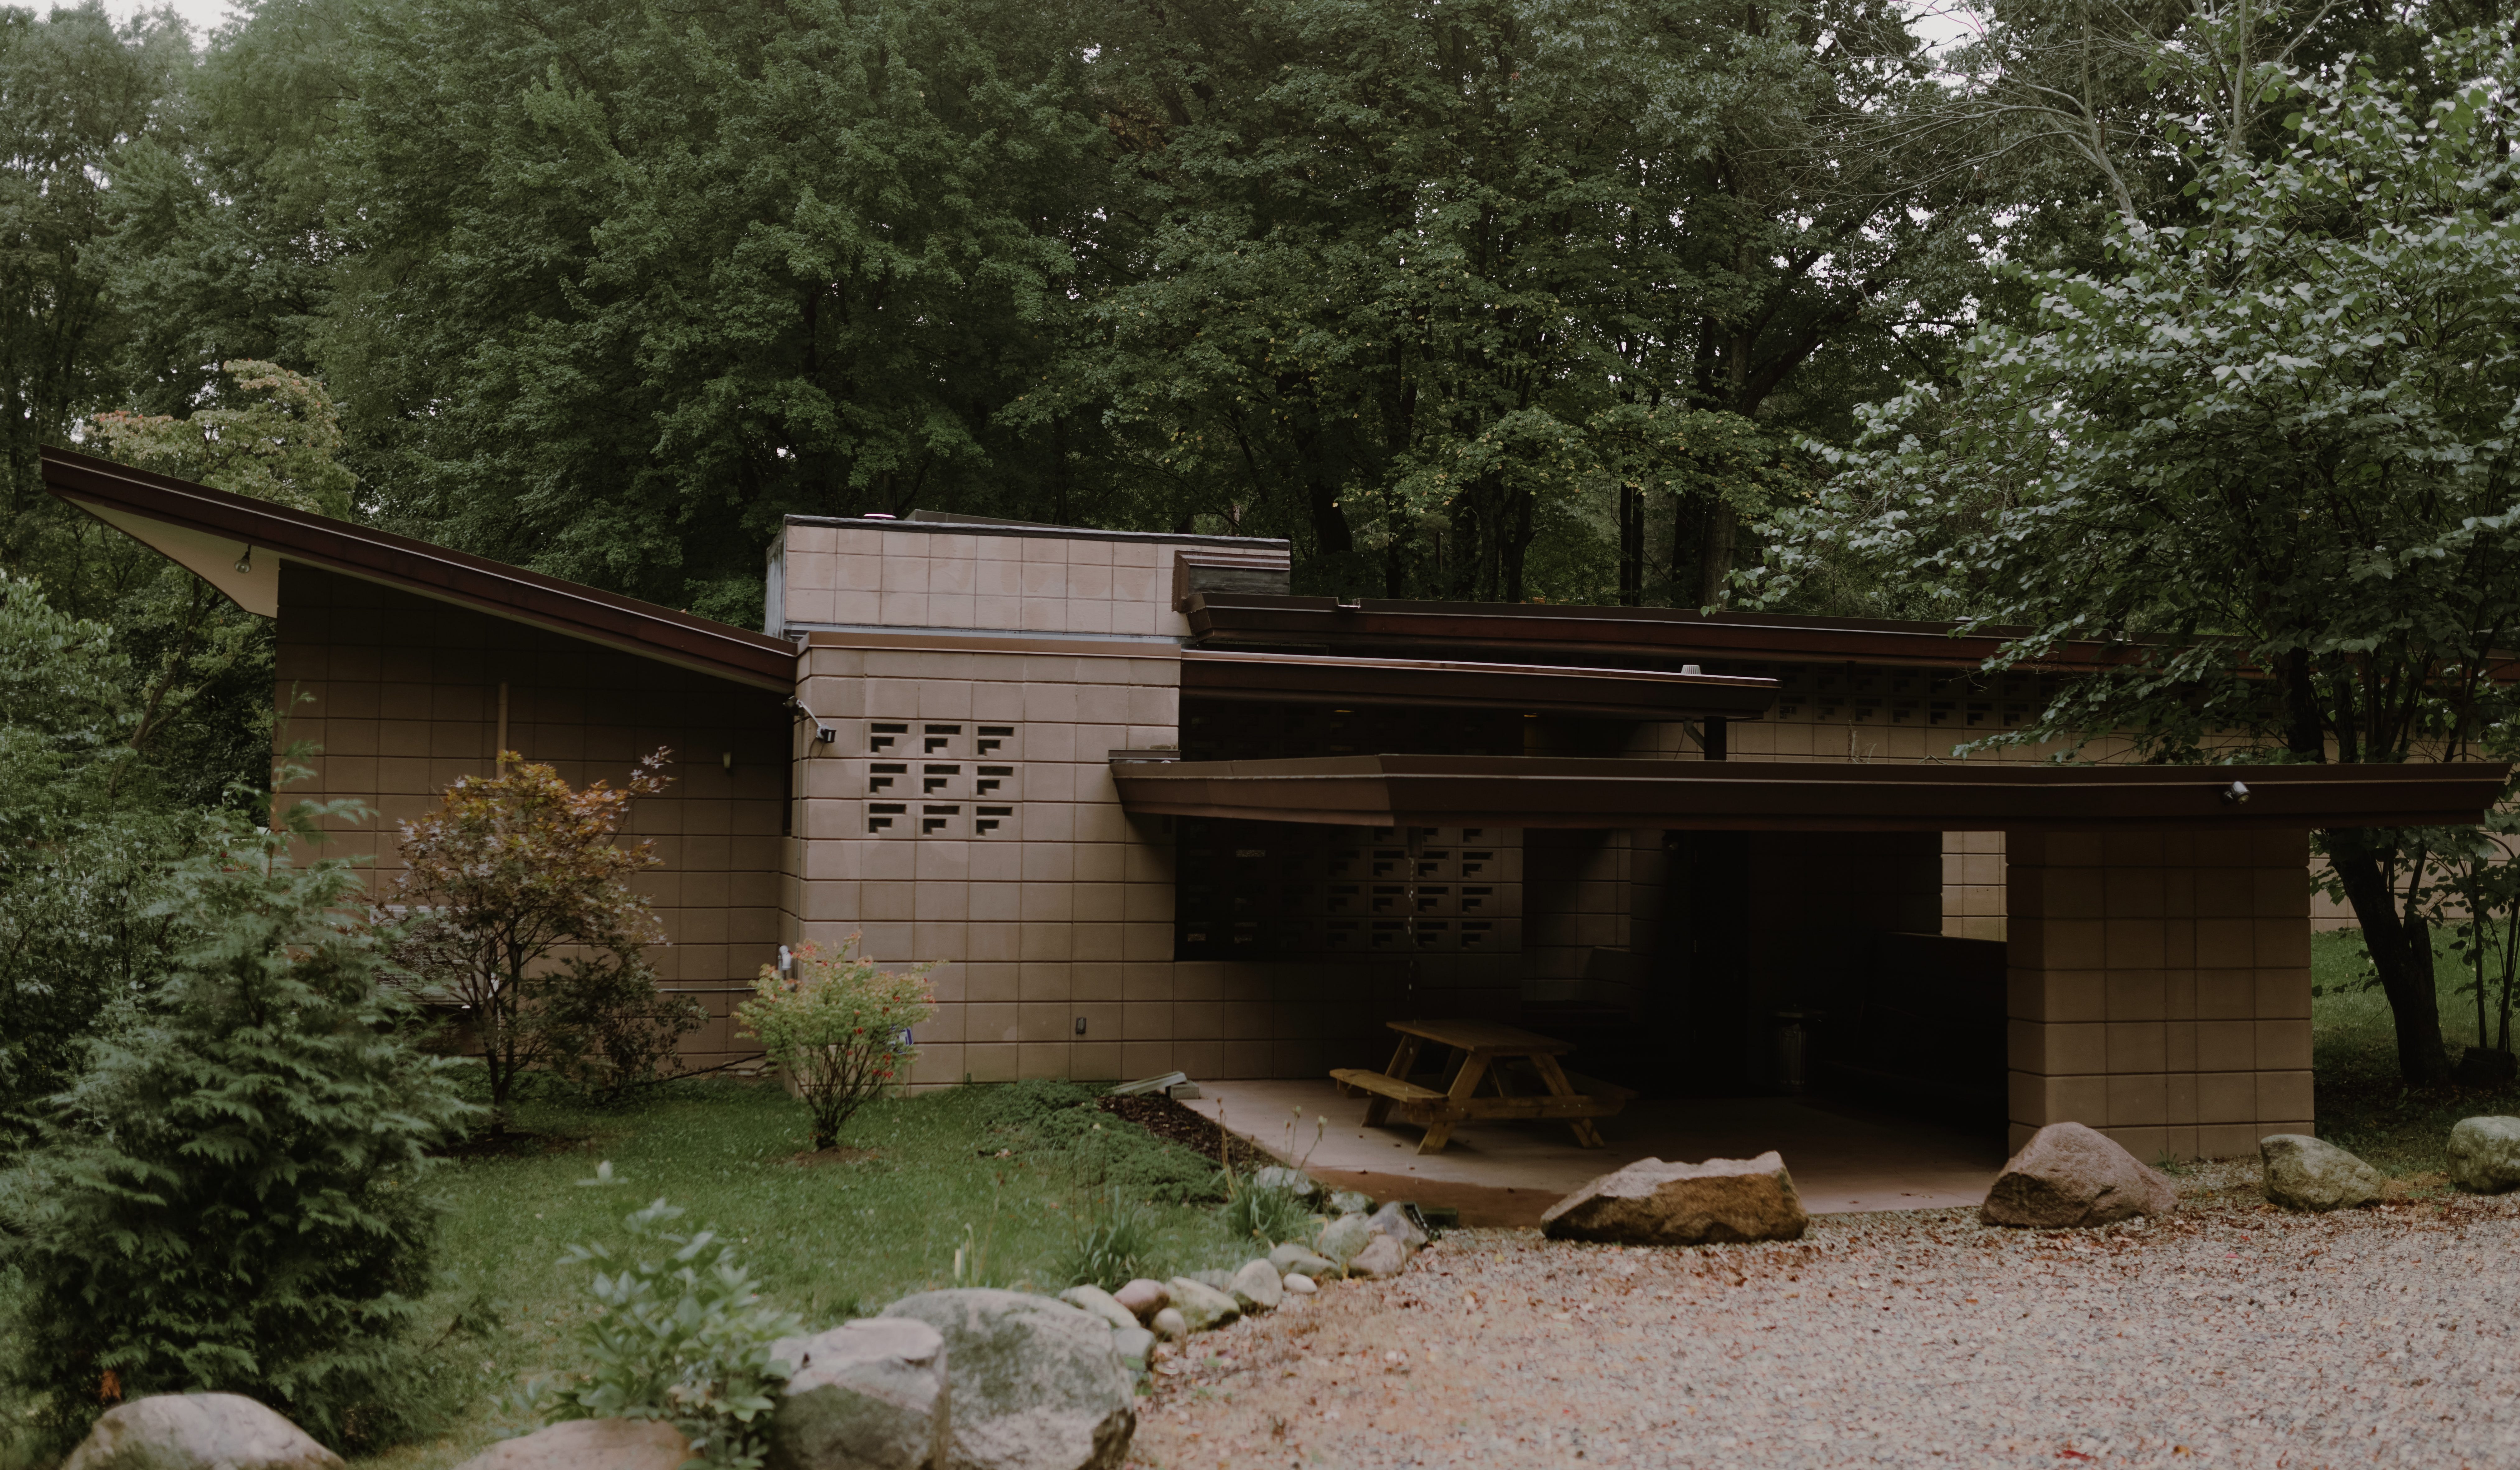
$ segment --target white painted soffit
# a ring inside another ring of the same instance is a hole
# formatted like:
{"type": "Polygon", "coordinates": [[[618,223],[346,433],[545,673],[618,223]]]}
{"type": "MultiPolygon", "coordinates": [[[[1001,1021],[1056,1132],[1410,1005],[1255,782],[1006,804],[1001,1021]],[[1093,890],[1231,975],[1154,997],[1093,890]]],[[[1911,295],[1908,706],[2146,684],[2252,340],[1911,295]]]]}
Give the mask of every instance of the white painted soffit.
{"type": "MultiPolygon", "coordinates": [[[[248,613],[275,620],[279,615],[279,554],[266,548],[254,548],[246,571],[238,571],[239,562],[247,560],[245,543],[66,495],[82,510],[196,573],[248,613]]],[[[792,685],[743,675],[636,642],[607,638],[583,628],[532,617],[351,568],[331,568],[334,573],[526,626],[535,627],[664,664],[762,689],[786,690],[792,685]]],[[[296,558],[303,565],[322,565],[296,558]]]]}
{"type": "Polygon", "coordinates": [[[267,549],[255,551],[245,543],[83,501],[77,502],[83,510],[195,573],[249,613],[266,618],[278,617],[280,555],[267,549]]]}

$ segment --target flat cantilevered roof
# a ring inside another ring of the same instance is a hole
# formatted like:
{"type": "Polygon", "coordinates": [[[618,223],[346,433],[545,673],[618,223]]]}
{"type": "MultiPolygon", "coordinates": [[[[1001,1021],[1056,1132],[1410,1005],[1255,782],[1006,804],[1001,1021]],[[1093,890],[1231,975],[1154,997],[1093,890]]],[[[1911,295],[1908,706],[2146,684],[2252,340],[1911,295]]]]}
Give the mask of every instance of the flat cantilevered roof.
{"type": "Polygon", "coordinates": [[[1192,647],[1181,651],[1182,693],[1187,697],[1290,703],[1414,706],[1435,708],[1521,710],[1529,713],[1650,720],[1723,718],[1757,719],[1776,701],[1778,686],[1773,679],[1645,670],[1226,651],[1192,647]]]}
{"type": "Polygon", "coordinates": [[[2473,824],[2497,800],[2510,768],[2507,764],[2232,766],[2067,766],[1968,763],[1912,765],[1404,755],[1390,754],[1234,762],[1172,762],[1115,756],[1110,766],[1124,806],[1131,813],[1331,824],[1761,830],[2227,829],[2473,824]]]}
{"type": "MultiPolygon", "coordinates": [[[[2023,630],[1992,627],[1961,631],[1958,624],[1803,615],[1722,612],[1711,615],[1681,608],[1462,602],[1371,599],[1354,600],[1212,591],[1193,595],[1184,603],[1194,645],[1214,648],[1241,647],[1453,658],[1497,656],[1544,661],[1569,657],[1593,664],[1717,659],[1792,662],[1841,662],[1937,668],[1971,667],[1984,662],[2023,630]]],[[[2096,641],[2064,644],[2049,657],[2015,666],[2026,673],[2087,671],[2129,661],[2130,652],[2096,641]]]]}
{"type": "Polygon", "coordinates": [[[47,490],[192,570],[249,612],[269,618],[279,614],[279,564],[285,560],[322,568],[756,687],[786,691],[793,688],[795,647],[783,640],[404,537],[47,446],[40,451],[47,490]]]}

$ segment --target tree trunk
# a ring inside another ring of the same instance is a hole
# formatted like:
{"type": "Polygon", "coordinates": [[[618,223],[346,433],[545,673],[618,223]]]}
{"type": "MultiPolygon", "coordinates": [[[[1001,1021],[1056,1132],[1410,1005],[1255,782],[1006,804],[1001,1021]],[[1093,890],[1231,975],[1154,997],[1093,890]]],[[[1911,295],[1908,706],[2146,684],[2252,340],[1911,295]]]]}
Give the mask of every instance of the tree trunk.
{"type": "Polygon", "coordinates": [[[1641,604],[1643,579],[1644,530],[1642,493],[1633,485],[1622,485],[1618,491],[1619,550],[1619,601],[1621,605],[1633,606],[1641,604]]]}
{"type": "Polygon", "coordinates": [[[1705,518],[1706,530],[1700,549],[1701,606],[1722,606],[1729,597],[1729,577],[1732,567],[1737,523],[1732,507],[1720,500],[1710,500],[1705,518]]]}
{"type": "Polygon", "coordinates": [[[2361,828],[2326,832],[2329,860],[2362,925],[2365,944],[2393,1014],[2403,1082],[2410,1086],[2437,1086],[2449,1082],[2450,1068],[2440,1020],[2429,925],[2420,916],[2402,912],[2374,842],[2361,828]]]}

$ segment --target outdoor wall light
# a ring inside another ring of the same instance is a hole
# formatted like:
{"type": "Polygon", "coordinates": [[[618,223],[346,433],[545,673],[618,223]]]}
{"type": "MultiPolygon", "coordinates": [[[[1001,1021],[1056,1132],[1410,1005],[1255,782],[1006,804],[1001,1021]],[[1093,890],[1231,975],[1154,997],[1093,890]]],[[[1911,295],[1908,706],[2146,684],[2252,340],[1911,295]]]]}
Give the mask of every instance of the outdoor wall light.
{"type": "MultiPolygon", "coordinates": [[[[837,732],[835,728],[827,725],[806,706],[800,698],[790,696],[786,702],[788,707],[813,722],[816,728],[814,737],[818,743],[831,744],[835,742],[837,732]]],[[[727,758],[731,772],[732,756],[730,752],[727,758]]]]}
{"type": "Polygon", "coordinates": [[[1074,1034],[1080,1036],[1086,1035],[1088,1027],[1087,1018],[1081,1015],[1074,1018],[1074,1034]]]}
{"type": "Polygon", "coordinates": [[[252,571],[251,560],[251,549],[248,544],[245,549],[244,553],[234,565],[234,571],[240,574],[248,574],[252,571]]]}
{"type": "Polygon", "coordinates": [[[722,752],[721,764],[724,771],[731,776],[734,770],[735,758],[732,751],[722,752]]]}
{"type": "Polygon", "coordinates": [[[2244,803],[2250,799],[2251,792],[2244,782],[2235,780],[2226,788],[2221,793],[2222,800],[2227,804],[2235,805],[2244,803]]]}

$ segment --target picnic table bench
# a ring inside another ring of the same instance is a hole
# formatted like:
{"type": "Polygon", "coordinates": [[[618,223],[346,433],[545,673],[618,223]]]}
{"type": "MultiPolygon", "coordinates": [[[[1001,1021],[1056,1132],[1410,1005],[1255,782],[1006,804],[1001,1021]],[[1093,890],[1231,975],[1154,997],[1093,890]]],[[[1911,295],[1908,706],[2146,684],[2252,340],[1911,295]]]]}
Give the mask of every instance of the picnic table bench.
{"type": "Polygon", "coordinates": [[[1604,1143],[1591,1120],[1616,1114],[1634,1094],[1633,1091],[1567,1073],[1557,1061],[1573,1045],[1500,1023],[1470,1020],[1412,1020],[1387,1023],[1401,1038],[1387,1069],[1336,1068],[1329,1074],[1342,1090],[1369,1094],[1365,1125],[1380,1126],[1397,1110],[1402,1120],[1426,1128],[1418,1152],[1430,1155],[1442,1151],[1460,1121],[1500,1119],[1553,1119],[1567,1122],[1579,1146],[1599,1147],[1604,1143]],[[1433,1087],[1411,1080],[1420,1051],[1428,1041],[1453,1052],[1452,1061],[1433,1087]]]}

